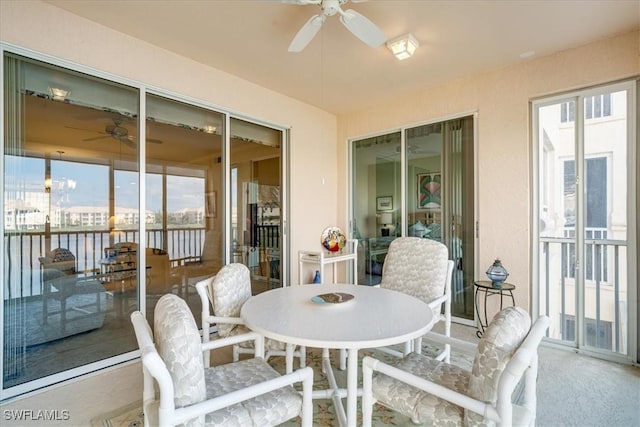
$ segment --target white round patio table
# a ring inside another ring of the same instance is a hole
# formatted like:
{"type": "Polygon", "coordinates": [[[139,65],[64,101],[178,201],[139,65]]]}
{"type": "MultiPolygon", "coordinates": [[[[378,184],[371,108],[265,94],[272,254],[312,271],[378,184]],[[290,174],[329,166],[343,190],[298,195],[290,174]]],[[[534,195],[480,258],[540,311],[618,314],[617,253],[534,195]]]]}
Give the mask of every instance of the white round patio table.
{"type": "MultiPolygon", "coordinates": [[[[326,349],[347,349],[347,408],[345,417],[339,392],[334,380],[332,386],[334,390],[332,397],[335,404],[341,425],[356,426],[358,370],[358,349],[381,347],[406,342],[422,336],[432,328],[434,321],[432,312],[428,305],[415,297],[392,290],[366,286],[334,284],[317,285],[297,285],[271,290],[252,297],[242,306],[241,315],[247,327],[269,338],[291,344],[326,349]],[[319,304],[312,301],[312,297],[322,294],[335,292],[351,294],[354,298],[346,302],[333,304],[319,304]]],[[[331,381],[333,374],[327,358],[326,369],[331,381]]]]}

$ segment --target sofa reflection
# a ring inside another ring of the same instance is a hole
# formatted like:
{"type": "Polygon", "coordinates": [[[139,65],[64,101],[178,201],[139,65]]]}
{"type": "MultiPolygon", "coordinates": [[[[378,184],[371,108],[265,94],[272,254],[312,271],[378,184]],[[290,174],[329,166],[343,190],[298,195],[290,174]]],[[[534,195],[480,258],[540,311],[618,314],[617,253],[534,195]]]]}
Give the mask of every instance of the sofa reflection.
{"type": "Polygon", "coordinates": [[[99,328],[103,326],[106,312],[106,290],[98,276],[82,273],[67,273],[55,268],[43,268],[42,273],[43,282],[42,305],[42,325],[40,333],[32,334],[31,345],[55,340],[99,328]]]}

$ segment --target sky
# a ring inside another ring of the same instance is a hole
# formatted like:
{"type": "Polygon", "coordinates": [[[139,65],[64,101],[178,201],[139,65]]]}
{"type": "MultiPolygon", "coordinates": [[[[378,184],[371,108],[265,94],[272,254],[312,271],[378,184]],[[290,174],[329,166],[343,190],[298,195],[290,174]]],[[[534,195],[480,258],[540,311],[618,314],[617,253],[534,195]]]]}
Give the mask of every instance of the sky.
{"type": "MultiPolygon", "coordinates": [[[[51,204],[62,208],[77,206],[109,206],[109,166],[57,160],[51,160],[51,185],[51,204]]],[[[45,168],[45,160],[36,158],[5,156],[6,179],[5,184],[7,198],[15,198],[15,194],[39,192],[44,192],[45,168]],[[15,193],[15,189],[20,189],[20,193],[15,193]]],[[[204,179],[200,178],[174,176],[170,174],[167,178],[167,211],[172,212],[188,208],[197,208],[204,206],[204,179]]],[[[138,207],[138,193],[137,172],[123,171],[115,171],[115,203],[116,207],[133,208],[138,207]]],[[[148,174],[146,184],[146,209],[155,212],[162,212],[162,176],[158,174],[148,174]]]]}

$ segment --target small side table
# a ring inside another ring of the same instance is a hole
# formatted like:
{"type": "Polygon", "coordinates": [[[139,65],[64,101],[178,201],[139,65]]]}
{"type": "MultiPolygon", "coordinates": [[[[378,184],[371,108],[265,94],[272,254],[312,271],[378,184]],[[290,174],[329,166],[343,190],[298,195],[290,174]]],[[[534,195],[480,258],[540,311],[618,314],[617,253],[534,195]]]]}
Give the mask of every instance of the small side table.
{"type": "Polygon", "coordinates": [[[300,250],[298,254],[299,270],[299,284],[303,284],[303,265],[306,263],[315,264],[319,268],[321,283],[325,283],[324,278],[324,267],[329,264],[333,264],[333,283],[336,283],[337,273],[337,263],[342,262],[352,262],[353,279],[353,283],[357,285],[357,240],[348,238],[346,247],[340,252],[314,251],[308,251],[300,250]]]}
{"type": "Polygon", "coordinates": [[[476,333],[477,337],[481,338],[488,325],[487,306],[487,298],[491,295],[500,295],[500,311],[503,307],[503,300],[505,296],[511,298],[512,305],[515,306],[515,299],[512,292],[515,288],[515,285],[504,282],[495,285],[490,281],[474,281],[475,289],[475,294],[474,296],[476,312],[479,324],[479,329],[476,333]],[[484,318],[481,317],[479,303],[479,293],[484,292],[484,318]]]}

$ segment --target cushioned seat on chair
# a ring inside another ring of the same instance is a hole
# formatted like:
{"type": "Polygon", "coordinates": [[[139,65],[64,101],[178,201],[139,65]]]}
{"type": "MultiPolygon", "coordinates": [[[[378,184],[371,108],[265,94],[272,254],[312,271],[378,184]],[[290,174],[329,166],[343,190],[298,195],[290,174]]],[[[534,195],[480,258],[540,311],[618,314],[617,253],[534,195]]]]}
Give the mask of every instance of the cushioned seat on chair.
{"type": "MultiPolygon", "coordinates": [[[[437,426],[484,425],[534,425],[536,412],[535,389],[537,374],[537,348],[548,327],[549,319],[542,315],[531,328],[530,316],[522,309],[517,307],[508,307],[497,314],[489,325],[477,347],[471,372],[419,354],[411,353],[393,366],[367,356],[363,361],[363,420],[365,426],[370,426],[373,403],[377,402],[410,417],[414,422],[437,426]],[[516,405],[511,400],[516,384],[524,377],[524,403],[516,405]]],[[[461,343],[468,347],[471,343],[461,343]]]]}
{"type": "MultiPolygon", "coordinates": [[[[414,387],[385,375],[376,375],[373,380],[374,394],[379,402],[409,416],[413,419],[425,422],[429,425],[447,425],[449,421],[453,421],[456,425],[462,421],[464,413],[463,408],[445,400],[424,392],[417,391],[414,387]]],[[[470,373],[456,366],[417,354],[411,353],[394,366],[398,368],[432,382],[462,393],[466,392],[469,383],[470,373]]]]}
{"type": "Polygon", "coordinates": [[[184,425],[191,426],[209,425],[224,426],[271,426],[280,424],[299,415],[303,425],[310,425],[312,417],[311,391],[313,376],[312,368],[305,368],[290,374],[281,376],[260,357],[208,368],[204,367],[202,352],[236,343],[243,339],[256,339],[256,347],[261,354],[263,338],[258,334],[251,333],[244,336],[216,340],[203,345],[194,319],[185,301],[173,294],[167,294],[158,301],[154,314],[155,345],[148,325],[141,312],[136,311],[131,316],[142,358],[144,383],[143,392],[143,402],[145,425],[160,426],[184,425]],[[302,395],[292,385],[297,382],[303,382],[302,395]],[[156,395],[156,384],[160,391],[156,395]]]}

